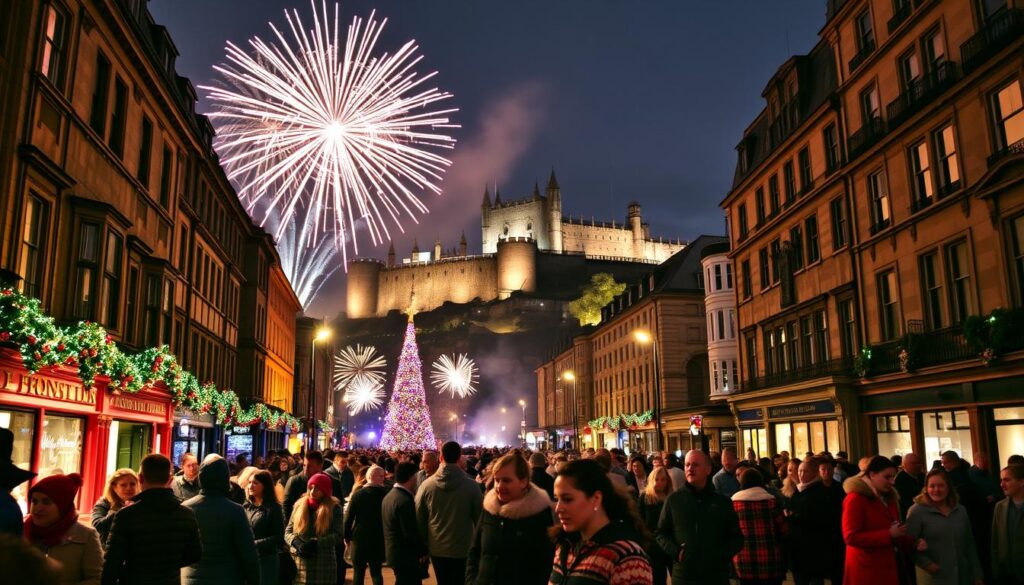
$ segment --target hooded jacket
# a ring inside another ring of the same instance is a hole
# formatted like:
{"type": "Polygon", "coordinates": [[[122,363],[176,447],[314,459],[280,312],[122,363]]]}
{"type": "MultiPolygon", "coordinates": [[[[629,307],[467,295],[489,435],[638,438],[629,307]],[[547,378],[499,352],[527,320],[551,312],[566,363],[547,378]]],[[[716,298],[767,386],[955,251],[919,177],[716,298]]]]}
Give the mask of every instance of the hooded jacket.
{"type": "Polygon", "coordinates": [[[731,497],[744,540],[743,548],[736,554],[733,560],[735,571],[741,580],[781,581],[785,576],[786,570],[781,543],[782,510],[774,496],[761,487],[753,487],[738,491],[731,497]]]}
{"type": "Polygon", "coordinates": [[[859,475],[847,479],[843,485],[847,495],[844,504],[842,523],[843,536],[847,546],[845,560],[843,582],[852,584],[867,583],[874,585],[900,585],[899,567],[894,546],[899,546],[909,551],[911,542],[908,537],[895,542],[889,532],[893,522],[899,521],[899,496],[895,488],[884,494],[876,493],[865,477],[859,475]]]}
{"type": "Polygon", "coordinates": [[[554,547],[546,532],[554,523],[552,504],[545,490],[530,482],[526,495],[520,499],[506,504],[501,503],[493,489],[486,494],[483,501],[483,511],[475,532],[467,561],[466,584],[471,585],[520,584],[526,585],[547,583],[550,576],[552,558],[554,547]]]}
{"type": "Polygon", "coordinates": [[[431,556],[449,558],[466,558],[475,528],[481,514],[483,495],[478,485],[454,464],[445,464],[422,484],[417,492],[416,499],[417,525],[431,556]]]}
{"type": "Polygon", "coordinates": [[[192,510],[199,524],[203,553],[200,561],[182,570],[182,585],[222,585],[241,584],[258,585],[260,581],[260,564],[253,533],[246,514],[242,507],[229,499],[229,469],[227,461],[219,457],[203,463],[200,467],[199,477],[201,488],[200,494],[184,502],[184,506],[192,510]]]}
{"type": "Polygon", "coordinates": [[[663,509],[656,536],[657,542],[666,555],[673,559],[672,580],[673,585],[682,585],[687,583],[724,584],[728,583],[732,558],[743,548],[743,537],[731,500],[715,492],[710,477],[704,489],[698,489],[687,482],[668,496],[663,509]],[[677,561],[680,549],[685,546],[683,562],[677,561]]]}

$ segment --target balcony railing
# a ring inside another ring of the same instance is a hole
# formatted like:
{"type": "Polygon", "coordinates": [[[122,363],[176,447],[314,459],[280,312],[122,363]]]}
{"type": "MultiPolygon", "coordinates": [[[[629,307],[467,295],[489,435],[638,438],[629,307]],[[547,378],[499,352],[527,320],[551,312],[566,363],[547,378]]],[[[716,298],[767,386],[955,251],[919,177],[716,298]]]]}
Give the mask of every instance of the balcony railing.
{"type": "Polygon", "coordinates": [[[913,4],[908,0],[907,2],[896,10],[892,18],[890,18],[887,24],[888,30],[890,34],[897,28],[910,16],[913,11],[913,4]]]}
{"type": "Polygon", "coordinates": [[[1024,138],[1016,142],[1011,144],[996,151],[988,157],[987,161],[989,166],[991,166],[1003,158],[1007,156],[1024,153],[1024,138]]]}
{"type": "Polygon", "coordinates": [[[1024,10],[1018,9],[1007,9],[985,23],[984,27],[967,41],[961,45],[961,60],[965,72],[970,72],[982,64],[1016,39],[1024,35],[1024,10]]]}
{"type": "Polygon", "coordinates": [[[849,60],[849,70],[851,73],[857,69],[875,50],[875,43],[873,39],[866,42],[856,55],[849,60]]]}
{"type": "Polygon", "coordinates": [[[858,131],[852,134],[848,140],[847,153],[849,160],[854,159],[880,140],[886,134],[886,129],[885,122],[879,117],[873,117],[868,123],[863,125],[858,131]]]}
{"type": "Polygon", "coordinates": [[[853,376],[853,358],[837,358],[802,367],[758,377],[744,381],[740,386],[740,390],[745,392],[788,384],[828,377],[845,376],[853,376]]]}
{"type": "MultiPolygon", "coordinates": [[[[908,358],[908,370],[912,370],[954,362],[978,358],[977,353],[970,349],[960,325],[918,334],[908,358]]],[[[901,364],[899,355],[903,349],[902,342],[897,340],[873,346],[870,367],[870,374],[883,374],[901,371],[901,364]]]]}
{"type": "Polygon", "coordinates": [[[926,75],[921,78],[910,83],[897,99],[887,105],[887,116],[890,129],[894,128],[915,113],[942,93],[956,81],[957,75],[956,64],[948,61],[935,67],[926,75]]]}

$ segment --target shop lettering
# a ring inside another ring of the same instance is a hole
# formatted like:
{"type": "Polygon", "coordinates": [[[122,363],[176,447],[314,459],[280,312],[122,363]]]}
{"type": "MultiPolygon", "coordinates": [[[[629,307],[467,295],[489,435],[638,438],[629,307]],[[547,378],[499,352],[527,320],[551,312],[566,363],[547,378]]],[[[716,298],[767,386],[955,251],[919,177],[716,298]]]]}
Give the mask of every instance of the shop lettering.
{"type": "Polygon", "coordinates": [[[111,398],[111,404],[116,407],[123,410],[129,410],[135,412],[164,416],[166,413],[166,409],[165,405],[150,402],[143,400],[121,396],[115,396],[111,398]]]}
{"type": "Polygon", "coordinates": [[[769,418],[780,418],[813,414],[832,413],[835,411],[834,406],[830,401],[818,401],[818,402],[798,404],[778,407],[770,407],[769,412],[769,418]]]}
{"type": "Polygon", "coordinates": [[[55,379],[29,375],[0,368],[0,390],[15,393],[68,402],[72,402],[90,405],[96,405],[96,388],[86,388],[81,384],[77,384],[55,379]]]}

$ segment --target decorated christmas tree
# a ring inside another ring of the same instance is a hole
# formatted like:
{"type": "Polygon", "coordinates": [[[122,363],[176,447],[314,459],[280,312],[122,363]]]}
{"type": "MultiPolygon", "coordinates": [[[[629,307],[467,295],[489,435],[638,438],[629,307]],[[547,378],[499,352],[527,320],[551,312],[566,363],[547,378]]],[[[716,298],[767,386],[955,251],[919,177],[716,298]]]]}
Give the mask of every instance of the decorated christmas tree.
{"type": "Polygon", "coordinates": [[[389,450],[436,449],[436,443],[428,407],[426,403],[420,360],[412,315],[414,311],[410,310],[410,315],[396,374],[391,398],[387,410],[384,429],[380,443],[381,448],[389,450]]]}

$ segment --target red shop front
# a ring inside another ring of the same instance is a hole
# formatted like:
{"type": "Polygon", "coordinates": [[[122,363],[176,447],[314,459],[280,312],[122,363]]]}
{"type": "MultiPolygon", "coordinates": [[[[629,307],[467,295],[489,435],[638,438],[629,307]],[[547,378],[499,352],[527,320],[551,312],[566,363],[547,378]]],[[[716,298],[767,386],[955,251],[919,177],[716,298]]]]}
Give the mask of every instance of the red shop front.
{"type": "MultiPolygon", "coordinates": [[[[86,389],[73,368],[47,368],[30,376],[23,367],[18,352],[0,348],[0,426],[14,432],[13,462],[18,466],[39,473],[37,479],[57,473],[81,473],[85,481],[78,502],[80,511],[89,512],[104,490],[106,477],[117,468],[126,467],[138,470],[141,459],[152,451],[170,455],[173,409],[169,392],[159,387],[148,387],[136,394],[113,394],[107,391],[107,380],[98,377],[93,387],[86,389]]],[[[26,497],[29,484],[23,484],[14,490],[14,496],[23,509],[27,509],[26,497]]]]}

